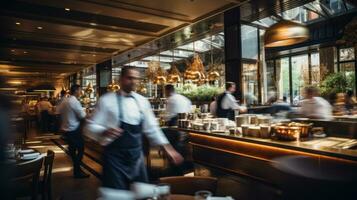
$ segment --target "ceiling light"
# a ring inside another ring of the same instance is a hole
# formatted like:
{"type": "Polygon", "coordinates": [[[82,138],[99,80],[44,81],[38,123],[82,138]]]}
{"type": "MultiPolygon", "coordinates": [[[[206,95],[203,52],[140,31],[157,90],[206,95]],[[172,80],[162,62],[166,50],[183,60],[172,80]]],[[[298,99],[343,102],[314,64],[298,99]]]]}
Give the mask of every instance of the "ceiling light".
{"type": "Polygon", "coordinates": [[[17,85],[21,85],[23,83],[20,81],[8,81],[9,84],[17,85]]]}
{"type": "Polygon", "coordinates": [[[44,28],[40,26],[38,26],[38,27],[36,28],[40,30],[44,28]]]}
{"type": "Polygon", "coordinates": [[[90,23],[90,25],[94,26],[98,25],[95,23],[90,23]]]}
{"type": "Polygon", "coordinates": [[[26,54],[29,52],[25,51],[22,53],[26,54]]]}
{"type": "Polygon", "coordinates": [[[14,23],[17,25],[21,25],[21,23],[19,22],[14,23]]]}
{"type": "Polygon", "coordinates": [[[70,8],[65,8],[65,11],[70,11],[70,8]]]}
{"type": "Polygon", "coordinates": [[[11,52],[15,52],[14,48],[13,50],[12,48],[11,52]]]}
{"type": "Polygon", "coordinates": [[[94,54],[91,56],[96,57],[96,55],[94,54]]]}
{"type": "Polygon", "coordinates": [[[304,25],[296,22],[284,20],[283,20],[268,28],[265,33],[264,38],[265,43],[265,47],[278,47],[291,45],[300,43],[305,41],[309,39],[309,29],[304,25]]]}

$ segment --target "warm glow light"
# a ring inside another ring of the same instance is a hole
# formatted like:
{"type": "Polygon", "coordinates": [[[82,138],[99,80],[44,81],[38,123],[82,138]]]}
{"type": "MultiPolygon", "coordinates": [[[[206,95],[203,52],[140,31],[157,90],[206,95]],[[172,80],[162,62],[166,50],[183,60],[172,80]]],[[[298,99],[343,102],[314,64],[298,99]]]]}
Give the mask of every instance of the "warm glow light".
{"type": "Polygon", "coordinates": [[[90,25],[94,26],[98,25],[95,23],[90,23],[90,25]]]}
{"type": "Polygon", "coordinates": [[[70,8],[65,8],[66,11],[70,11],[70,8]]]}
{"type": "Polygon", "coordinates": [[[20,81],[8,81],[9,84],[18,85],[22,84],[22,82],[20,81]]]}
{"type": "Polygon", "coordinates": [[[40,26],[36,28],[40,30],[44,28],[40,26]]]}
{"type": "Polygon", "coordinates": [[[21,25],[21,23],[19,22],[14,23],[17,25],[21,25]]]}

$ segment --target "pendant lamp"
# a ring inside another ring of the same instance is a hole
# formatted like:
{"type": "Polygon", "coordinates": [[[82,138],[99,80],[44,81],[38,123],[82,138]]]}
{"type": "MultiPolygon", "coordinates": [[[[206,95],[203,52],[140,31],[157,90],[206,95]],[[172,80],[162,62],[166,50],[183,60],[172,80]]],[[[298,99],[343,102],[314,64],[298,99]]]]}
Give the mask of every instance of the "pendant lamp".
{"type": "MultiPolygon", "coordinates": [[[[171,66],[171,68],[169,70],[169,74],[167,76],[167,83],[174,84],[181,82],[181,75],[179,71],[175,65],[176,64],[172,63],[171,66]]],[[[175,61],[174,56],[174,49],[172,52],[173,58],[173,63],[175,61]]]]}
{"type": "Polygon", "coordinates": [[[278,47],[287,46],[300,43],[305,41],[309,39],[309,32],[308,28],[304,25],[293,21],[283,20],[273,25],[266,30],[264,37],[265,47],[278,47]]]}
{"type": "Polygon", "coordinates": [[[89,94],[93,93],[94,91],[93,87],[91,82],[89,82],[85,90],[86,93],[89,94]]]}

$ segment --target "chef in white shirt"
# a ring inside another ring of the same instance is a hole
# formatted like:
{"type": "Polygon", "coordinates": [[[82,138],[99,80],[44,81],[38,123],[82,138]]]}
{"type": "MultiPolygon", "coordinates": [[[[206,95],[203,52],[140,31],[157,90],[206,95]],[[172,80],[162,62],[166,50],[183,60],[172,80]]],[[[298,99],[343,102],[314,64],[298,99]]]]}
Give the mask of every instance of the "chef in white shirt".
{"type": "Polygon", "coordinates": [[[131,67],[127,66],[122,69],[120,80],[120,91],[116,93],[107,93],[100,98],[93,116],[89,119],[85,130],[88,136],[99,141],[104,145],[103,152],[103,169],[102,182],[104,187],[107,187],[127,190],[132,182],[147,182],[148,180],[143,158],[142,139],[143,134],[147,137],[152,145],[160,145],[172,161],[177,164],[181,163],[183,160],[182,156],[173,149],[159,127],[156,119],[152,111],[149,101],[144,97],[134,92],[135,89],[140,79],[139,72],[131,67]]]}
{"type": "Polygon", "coordinates": [[[317,88],[312,86],[310,86],[305,88],[304,93],[305,91],[305,96],[304,100],[302,100],[300,104],[301,106],[301,114],[306,117],[314,119],[323,119],[328,120],[332,119],[332,107],[329,102],[324,99],[323,98],[318,96],[319,92],[317,88]]]}
{"type": "Polygon", "coordinates": [[[165,86],[165,95],[167,98],[167,105],[166,109],[167,113],[167,119],[169,126],[173,126],[176,125],[177,117],[178,113],[187,113],[191,112],[192,106],[192,104],[190,100],[186,97],[182,95],[176,93],[175,90],[174,86],[169,84],[165,86]]]}
{"type": "Polygon", "coordinates": [[[80,85],[73,85],[70,90],[70,96],[63,99],[61,103],[56,107],[56,112],[61,115],[61,130],[65,133],[64,135],[68,143],[68,149],[73,162],[73,174],[75,178],[86,178],[90,175],[86,173],[80,168],[80,166],[84,151],[84,142],[80,128],[81,123],[84,119],[86,115],[83,108],[77,98],[79,98],[81,93],[81,89],[80,85]]]}
{"type": "Polygon", "coordinates": [[[236,90],[236,84],[232,82],[226,82],[226,91],[217,97],[216,104],[217,108],[215,109],[216,113],[216,116],[220,118],[227,118],[231,120],[234,120],[235,112],[235,110],[237,110],[241,113],[247,111],[246,107],[238,105],[237,101],[233,95],[232,95],[236,90]]]}

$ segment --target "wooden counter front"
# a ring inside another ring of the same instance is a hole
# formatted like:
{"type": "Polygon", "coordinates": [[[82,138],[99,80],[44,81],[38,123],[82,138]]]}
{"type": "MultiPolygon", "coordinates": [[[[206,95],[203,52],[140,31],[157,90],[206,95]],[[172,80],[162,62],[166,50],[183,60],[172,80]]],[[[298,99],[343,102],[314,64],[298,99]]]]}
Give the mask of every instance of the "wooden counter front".
{"type": "Polygon", "coordinates": [[[308,146],[311,142],[307,144],[304,142],[289,142],[275,141],[268,139],[249,138],[230,136],[226,134],[210,133],[192,130],[179,130],[189,132],[190,143],[192,146],[192,156],[196,165],[195,170],[196,175],[223,177],[226,181],[230,179],[231,184],[227,184],[226,188],[234,182],[235,189],[227,188],[225,192],[239,199],[245,199],[243,193],[248,195],[249,199],[260,199],[263,197],[251,198],[255,195],[257,189],[253,189],[250,187],[261,188],[266,192],[259,192],[267,199],[273,199],[281,192],[279,182],[282,174],[272,166],[276,162],[276,159],[285,156],[306,156],[316,160],[317,166],[322,166],[328,162],[334,162],[350,164],[355,164],[357,170],[357,151],[351,150],[335,150],[314,145],[308,146]]]}

